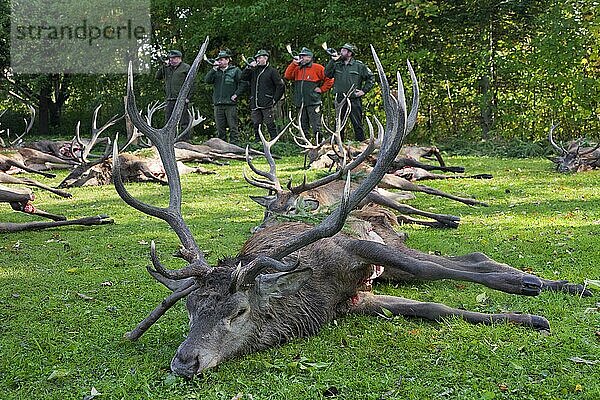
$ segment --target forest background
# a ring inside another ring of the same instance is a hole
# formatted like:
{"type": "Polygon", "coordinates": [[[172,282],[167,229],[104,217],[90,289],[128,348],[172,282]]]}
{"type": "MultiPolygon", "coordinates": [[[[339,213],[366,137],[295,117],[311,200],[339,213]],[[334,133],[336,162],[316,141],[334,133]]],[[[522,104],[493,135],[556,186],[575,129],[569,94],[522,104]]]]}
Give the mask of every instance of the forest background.
{"type": "MultiPolygon", "coordinates": [[[[149,73],[135,78],[140,105],[163,98],[162,85],[154,79],[154,72],[169,48],[183,50],[185,61],[190,62],[206,36],[211,38],[209,56],[214,57],[220,48],[232,50],[234,63],[243,66],[241,55],[251,56],[262,47],[271,52],[271,63],[282,73],[292,57],[286,51],[287,43],[297,50],[306,45],[315,52],[317,62],[325,64],[329,56],[320,48],[323,42],[336,49],[348,41],[359,47],[358,58],[374,69],[368,45],[374,45],[387,71],[404,70],[405,60],[410,60],[416,70],[422,95],[419,121],[411,142],[442,144],[449,143],[455,148],[501,148],[510,155],[524,156],[539,155],[547,148],[547,133],[552,122],[561,124],[555,135],[564,140],[585,136],[593,139],[598,137],[600,118],[598,99],[600,92],[600,41],[599,2],[590,0],[473,0],[327,1],[299,0],[187,1],[151,0],[154,64],[149,73]]],[[[81,120],[84,132],[89,126],[93,109],[102,102],[105,115],[121,113],[126,76],[117,74],[98,75],[70,74],[12,75],[10,65],[10,1],[2,0],[0,4],[0,68],[0,108],[10,110],[2,118],[2,127],[18,132],[23,130],[23,117],[27,112],[26,103],[39,110],[34,132],[51,137],[72,137],[77,120],[81,120]]],[[[193,102],[208,119],[195,133],[200,138],[214,135],[210,97],[212,87],[202,84],[200,77],[193,102]]],[[[366,98],[366,114],[382,115],[377,87],[366,98]]],[[[241,126],[251,135],[247,100],[243,100],[240,109],[241,126]]],[[[291,104],[286,98],[280,108],[282,118],[291,104]]],[[[331,105],[330,96],[326,96],[325,106],[331,105]]]]}

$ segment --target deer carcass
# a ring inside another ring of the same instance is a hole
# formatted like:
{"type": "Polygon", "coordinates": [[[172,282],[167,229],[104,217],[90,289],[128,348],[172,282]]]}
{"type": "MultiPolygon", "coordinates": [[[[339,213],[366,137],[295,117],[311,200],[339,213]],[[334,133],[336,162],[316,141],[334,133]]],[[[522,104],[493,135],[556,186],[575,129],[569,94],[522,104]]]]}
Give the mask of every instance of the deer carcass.
{"type": "Polygon", "coordinates": [[[600,168],[600,142],[593,146],[583,146],[584,140],[580,139],[570,142],[566,149],[561,145],[557,144],[553,138],[553,132],[558,124],[553,124],[550,129],[548,138],[553,148],[558,152],[557,156],[548,158],[556,164],[556,170],[559,172],[580,172],[588,170],[600,168]]]}
{"type": "MultiPolygon", "coordinates": [[[[583,286],[544,280],[493,261],[480,253],[445,260],[441,266],[432,258],[419,259],[398,251],[394,243],[385,244],[386,233],[379,235],[384,243],[340,232],[348,215],[376,185],[389,168],[405,137],[415,125],[419,95],[415,76],[409,64],[413,86],[413,107],[407,116],[402,81],[398,79],[398,98],[392,96],[384,71],[373,48],[372,52],[380,76],[387,128],[380,156],[370,175],[350,194],[348,168],[343,167],[338,175],[347,182],[345,193],[336,209],[316,226],[298,222],[279,223],[266,227],[250,237],[236,257],[222,261],[216,266],[210,267],[181,214],[181,184],[176,166],[173,148],[176,134],[176,126],[183,111],[185,97],[189,92],[208,43],[208,38],[202,46],[182,87],[171,117],[161,129],[151,128],[139,115],[135,102],[131,63],[129,69],[126,108],[130,118],[139,130],[149,137],[156,146],[165,166],[170,190],[168,207],[162,208],[144,203],[130,195],[115,166],[114,184],[118,193],[127,204],[144,213],[164,220],[177,233],[182,245],[179,254],[189,264],[181,270],[168,270],[161,264],[152,241],[150,274],[173,292],[125,337],[136,340],[175,303],[185,297],[190,319],[189,334],[179,347],[171,363],[171,369],[176,374],[191,377],[230,358],[278,345],[293,338],[315,335],[323,325],[347,313],[378,314],[385,308],[394,314],[437,319],[458,314],[470,322],[490,323],[508,321],[540,329],[548,329],[548,321],[541,316],[508,313],[484,314],[451,308],[438,304],[424,303],[396,297],[376,295],[363,289],[370,277],[382,266],[393,276],[395,271],[406,273],[417,279],[435,279],[450,278],[476,282],[511,293],[534,295],[547,288],[578,293],[583,291],[583,286]]],[[[112,158],[118,162],[115,145],[112,158]]]]}
{"type": "Polygon", "coordinates": [[[63,216],[46,212],[36,208],[33,204],[34,196],[32,190],[25,188],[9,188],[0,184],[0,202],[9,203],[13,210],[50,219],[53,221],[36,221],[20,223],[16,223],[0,222],[0,233],[15,232],[29,230],[35,230],[70,225],[87,225],[85,226],[113,223],[112,219],[105,215],[101,215],[70,220],[63,216]]]}
{"type": "MultiPolygon", "coordinates": [[[[79,145],[81,150],[74,154],[77,160],[78,164],[58,186],[62,188],[73,187],[106,185],[111,183],[113,172],[113,161],[111,157],[111,141],[109,137],[99,135],[120,119],[114,116],[100,128],[97,127],[97,117],[101,105],[95,108],[90,139],[81,139],[79,132],[79,124],[77,125],[75,142],[79,145]],[[99,144],[105,144],[103,154],[92,157],[92,149],[99,144]]],[[[166,185],[165,174],[161,160],[157,156],[156,150],[151,146],[150,150],[144,149],[140,150],[139,154],[127,153],[119,154],[119,166],[122,179],[127,182],[154,182],[166,185]]],[[[177,166],[181,174],[194,173],[208,174],[214,173],[201,167],[191,168],[178,161],[177,166]]],[[[130,145],[135,138],[142,135],[132,126],[128,131],[128,137],[119,150],[122,151],[130,145]]],[[[185,134],[200,117],[193,117],[187,127],[180,135],[185,134]]],[[[147,121],[151,122],[152,113],[146,117],[147,121]]]]}

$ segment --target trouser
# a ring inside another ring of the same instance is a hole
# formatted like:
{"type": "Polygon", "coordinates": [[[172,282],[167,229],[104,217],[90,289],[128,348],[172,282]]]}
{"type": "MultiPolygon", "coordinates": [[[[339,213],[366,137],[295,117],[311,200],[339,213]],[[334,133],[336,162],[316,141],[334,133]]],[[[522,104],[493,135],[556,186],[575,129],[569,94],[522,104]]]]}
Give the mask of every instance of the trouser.
{"type": "MultiPolygon", "coordinates": [[[[351,109],[349,118],[354,130],[354,137],[356,141],[364,141],[365,137],[363,125],[362,121],[363,115],[362,101],[360,97],[356,97],[354,98],[350,98],[350,103],[351,109]]],[[[347,104],[348,103],[344,102],[341,112],[342,116],[346,114],[347,104]]],[[[343,101],[344,94],[338,94],[336,97],[338,101],[343,101]]],[[[341,133],[343,141],[345,139],[344,128],[341,133]]]]}
{"type": "MultiPolygon", "coordinates": [[[[190,116],[188,112],[188,103],[185,103],[182,115],[179,122],[177,126],[178,134],[184,130],[188,125],[190,120],[190,116]]],[[[175,104],[176,100],[166,100],[165,109],[165,115],[166,119],[165,124],[170,118],[172,114],[175,104]]],[[[189,128],[191,129],[183,136],[178,139],[184,141],[188,141],[192,138],[193,128],[189,128]]]]}
{"type": "Polygon", "coordinates": [[[237,109],[237,105],[214,105],[214,115],[218,137],[223,140],[227,141],[232,144],[239,144],[239,137],[238,124],[237,109]],[[229,127],[229,140],[227,137],[227,127],[229,127]]]}
{"type": "Polygon", "coordinates": [[[251,118],[255,134],[255,139],[259,140],[258,132],[261,124],[264,123],[268,130],[271,139],[277,136],[278,132],[275,123],[274,116],[273,107],[266,108],[262,108],[254,109],[251,112],[251,118]]]}
{"type": "MultiPolygon", "coordinates": [[[[313,133],[313,137],[317,137],[321,132],[321,116],[320,109],[321,105],[314,105],[306,106],[306,105],[302,107],[301,122],[301,126],[308,139],[309,135],[309,128],[312,128],[313,133]]],[[[321,137],[318,138],[321,140],[321,137]]]]}

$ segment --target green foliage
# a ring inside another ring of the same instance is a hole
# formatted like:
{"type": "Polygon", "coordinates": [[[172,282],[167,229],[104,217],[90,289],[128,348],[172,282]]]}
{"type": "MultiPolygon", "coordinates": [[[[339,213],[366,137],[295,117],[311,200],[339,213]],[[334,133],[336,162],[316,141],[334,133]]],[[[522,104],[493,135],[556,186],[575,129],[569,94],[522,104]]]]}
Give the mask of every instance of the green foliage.
{"type": "MultiPolygon", "coordinates": [[[[169,292],[146,273],[150,240],[156,240],[159,257],[170,268],[183,267],[182,261],[169,256],[178,248],[178,240],[165,223],[134,211],[120,200],[112,187],[72,189],[73,199],[62,199],[36,190],[36,206],[71,218],[107,212],[117,223],[95,227],[74,227],[0,235],[0,391],[2,399],[81,399],[88,395],[98,399],[233,399],[319,399],[336,392],[343,399],[515,398],[522,399],[596,399],[600,389],[597,360],[600,353],[598,297],[586,298],[546,292],[537,297],[523,297],[496,292],[475,284],[446,281],[400,285],[376,285],[376,292],[485,312],[518,311],[545,315],[552,325],[550,336],[512,325],[474,326],[455,319],[434,323],[381,314],[381,318],[352,316],[327,325],[316,337],[300,339],[273,349],[229,361],[189,382],[170,374],[169,362],[187,331],[188,316],[181,302],[171,309],[137,343],[126,342],[121,336],[146,316],[169,292]]],[[[444,231],[406,225],[409,246],[449,256],[481,251],[493,258],[549,279],[565,279],[593,286],[598,279],[600,220],[600,199],[597,188],[599,171],[561,176],[553,172],[552,163],[541,158],[508,159],[481,157],[447,157],[448,165],[464,165],[469,173],[493,173],[493,180],[454,180],[427,182],[431,187],[484,200],[491,206],[476,208],[421,194],[409,204],[418,208],[461,216],[460,228],[444,231]]],[[[217,175],[183,176],[183,215],[210,262],[237,253],[250,231],[262,218],[262,210],[247,196],[265,194],[260,189],[248,187],[241,175],[242,163],[233,161],[230,166],[209,166],[217,175]]],[[[167,204],[166,187],[149,184],[130,184],[131,193],[151,203],[167,204]]],[[[291,174],[298,180],[302,177],[301,157],[285,157],[277,163],[282,182],[291,174]]],[[[33,218],[18,214],[2,204],[1,221],[27,221],[33,218]]]]}
{"type": "MultiPolygon", "coordinates": [[[[281,73],[291,60],[284,47],[289,43],[294,50],[306,45],[314,51],[318,62],[326,63],[329,57],[319,47],[325,41],[334,48],[350,41],[359,47],[358,57],[373,68],[369,45],[373,43],[390,77],[397,68],[405,76],[404,60],[409,58],[415,67],[421,88],[421,109],[414,139],[421,142],[434,143],[450,139],[538,142],[545,140],[551,122],[561,122],[561,131],[556,133],[564,140],[585,136],[596,138],[600,125],[598,99],[600,95],[600,26],[596,0],[573,0],[463,1],[431,0],[316,2],[307,0],[285,1],[266,0],[215,2],[173,1],[156,0],[152,2],[153,58],[156,67],[168,49],[177,48],[183,51],[185,60],[190,61],[205,37],[210,36],[209,57],[224,47],[232,49],[234,63],[241,64],[241,54],[252,55],[258,48],[267,48],[271,54],[271,62],[281,73]]],[[[122,110],[123,76],[75,76],[68,76],[68,98],[51,133],[63,135],[72,131],[77,120],[90,121],[87,115],[101,102],[107,110],[122,110]]],[[[211,86],[200,83],[209,66],[203,64],[199,73],[198,88],[192,101],[208,119],[196,132],[202,139],[214,135],[210,98],[211,86]]],[[[161,86],[150,73],[136,78],[139,104],[143,105],[163,97],[161,86]]],[[[366,114],[382,116],[380,96],[376,88],[365,98],[366,114]]],[[[242,135],[252,137],[247,100],[242,99],[239,107],[242,135]]],[[[0,60],[4,69],[8,66],[8,30],[4,30],[0,37],[0,60]]],[[[39,93],[41,77],[20,76],[18,80],[34,94],[39,93]]],[[[0,3],[0,23],[8,27],[8,5],[6,0],[0,3]]],[[[325,114],[332,115],[331,95],[327,94],[323,109],[325,114]]],[[[7,94],[13,86],[5,79],[0,79],[0,90],[7,94]]],[[[2,122],[17,130],[22,121],[17,118],[2,122]]],[[[292,107],[286,99],[279,115],[284,118],[292,107]]],[[[16,109],[14,99],[5,106],[16,109]]],[[[155,123],[162,123],[160,112],[155,123]]]]}

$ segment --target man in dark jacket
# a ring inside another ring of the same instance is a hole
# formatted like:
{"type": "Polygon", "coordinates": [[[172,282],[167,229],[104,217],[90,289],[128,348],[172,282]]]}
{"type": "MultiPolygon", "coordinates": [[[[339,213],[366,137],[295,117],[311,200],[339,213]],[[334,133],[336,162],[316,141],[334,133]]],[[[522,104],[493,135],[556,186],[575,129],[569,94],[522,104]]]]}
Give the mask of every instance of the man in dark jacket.
{"type": "Polygon", "coordinates": [[[206,74],[204,80],[206,83],[213,84],[213,97],[214,115],[218,137],[233,144],[239,144],[238,118],[237,115],[237,99],[245,90],[247,83],[241,80],[241,71],[237,66],[230,65],[231,55],[227,50],[223,50],[218,53],[217,59],[212,69],[206,74]],[[229,127],[229,141],[227,137],[227,127],[229,127]]]}
{"type": "Polygon", "coordinates": [[[250,99],[251,117],[254,129],[256,140],[260,140],[258,134],[259,126],[264,122],[272,139],[277,135],[277,130],[274,119],[274,105],[282,98],[285,88],[285,86],[277,70],[269,65],[269,53],[265,50],[259,50],[254,57],[254,60],[246,67],[242,73],[242,80],[248,82],[250,89],[250,99]]]}
{"type": "MultiPolygon", "coordinates": [[[[177,50],[170,50],[167,56],[167,60],[163,66],[157,71],[155,77],[160,80],[164,80],[164,86],[166,98],[165,103],[165,114],[166,120],[170,119],[177,97],[188,73],[190,69],[190,65],[182,61],[182,53],[177,50]]],[[[178,126],[179,129],[185,129],[189,122],[188,104],[195,89],[195,85],[189,93],[188,97],[185,101],[185,107],[178,126]]],[[[191,130],[181,139],[186,141],[191,138],[191,130]]]]}
{"type": "MultiPolygon", "coordinates": [[[[357,52],[356,46],[346,43],[341,49],[339,55],[334,55],[325,68],[325,76],[335,79],[333,88],[337,102],[343,101],[345,95],[352,89],[352,91],[349,95],[351,109],[350,114],[350,120],[353,126],[356,140],[362,142],[365,138],[362,120],[363,118],[362,98],[374,85],[374,76],[370,69],[360,61],[353,58],[357,52]]],[[[347,105],[342,106],[342,115],[345,114],[347,105]]]]}

